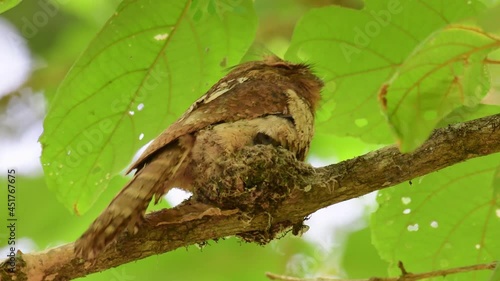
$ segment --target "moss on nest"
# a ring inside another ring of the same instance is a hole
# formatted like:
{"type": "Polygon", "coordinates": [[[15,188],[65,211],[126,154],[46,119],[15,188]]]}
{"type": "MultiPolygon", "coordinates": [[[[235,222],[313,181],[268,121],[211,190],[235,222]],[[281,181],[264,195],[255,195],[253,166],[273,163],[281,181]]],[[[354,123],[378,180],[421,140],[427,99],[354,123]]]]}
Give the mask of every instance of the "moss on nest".
{"type": "Polygon", "coordinates": [[[291,168],[295,167],[298,162],[293,154],[286,149],[273,147],[268,145],[248,146],[227,157],[222,157],[212,164],[210,168],[212,171],[208,178],[197,182],[194,194],[197,200],[205,203],[209,203],[225,209],[237,208],[246,212],[273,212],[298,184],[302,183],[301,179],[295,178],[294,173],[284,172],[284,167],[291,168]]]}
{"type": "Polygon", "coordinates": [[[311,166],[297,160],[293,153],[283,148],[266,145],[247,146],[232,155],[219,158],[216,162],[204,165],[206,178],[198,178],[194,195],[197,201],[213,205],[223,209],[238,209],[247,214],[250,219],[255,215],[264,213],[269,216],[269,225],[266,231],[253,231],[239,234],[246,242],[256,242],[260,244],[265,244],[274,239],[276,235],[294,226],[302,226],[302,222],[292,222],[288,221],[274,222],[272,215],[280,207],[283,200],[287,198],[295,188],[305,189],[308,185],[300,175],[306,176],[310,173],[314,172],[311,166]],[[300,172],[293,171],[300,168],[300,172]]]}

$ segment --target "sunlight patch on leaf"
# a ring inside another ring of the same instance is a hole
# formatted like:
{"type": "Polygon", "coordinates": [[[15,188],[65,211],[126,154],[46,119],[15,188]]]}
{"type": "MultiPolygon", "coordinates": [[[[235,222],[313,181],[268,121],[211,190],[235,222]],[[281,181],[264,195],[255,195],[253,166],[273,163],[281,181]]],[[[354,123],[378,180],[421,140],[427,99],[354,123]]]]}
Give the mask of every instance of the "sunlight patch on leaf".
{"type": "Polygon", "coordinates": [[[164,33],[162,34],[158,34],[154,36],[154,39],[160,41],[167,39],[169,34],[168,33],[164,33]]]}

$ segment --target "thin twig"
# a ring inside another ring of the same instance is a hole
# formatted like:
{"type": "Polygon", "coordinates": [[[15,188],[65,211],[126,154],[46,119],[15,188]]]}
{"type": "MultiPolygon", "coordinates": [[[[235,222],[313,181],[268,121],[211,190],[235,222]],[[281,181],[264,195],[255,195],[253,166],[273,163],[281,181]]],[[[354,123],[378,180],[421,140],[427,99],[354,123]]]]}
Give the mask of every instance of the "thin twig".
{"type": "Polygon", "coordinates": [[[485,64],[500,64],[500,61],[496,60],[488,59],[490,58],[486,58],[483,60],[485,64]]]}
{"type": "Polygon", "coordinates": [[[404,276],[411,274],[412,273],[407,272],[406,268],[404,266],[403,262],[401,261],[398,262],[398,267],[401,271],[401,275],[404,276]]]}
{"type": "Polygon", "coordinates": [[[293,281],[412,281],[419,280],[427,278],[445,276],[453,274],[475,271],[482,270],[493,270],[498,262],[493,262],[491,263],[474,265],[434,271],[422,273],[415,274],[409,273],[405,271],[406,273],[399,277],[389,277],[385,278],[377,277],[373,277],[366,279],[343,279],[322,277],[312,278],[300,278],[282,275],[271,273],[266,273],[266,275],[270,280],[293,281]]]}

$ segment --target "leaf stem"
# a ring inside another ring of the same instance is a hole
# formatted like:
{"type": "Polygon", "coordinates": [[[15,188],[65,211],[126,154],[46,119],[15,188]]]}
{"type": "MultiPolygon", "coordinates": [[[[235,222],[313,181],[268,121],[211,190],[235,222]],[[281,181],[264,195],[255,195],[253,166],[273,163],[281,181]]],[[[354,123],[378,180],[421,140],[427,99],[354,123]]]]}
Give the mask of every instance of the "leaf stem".
{"type": "Polygon", "coordinates": [[[500,61],[496,60],[488,59],[490,58],[485,58],[484,61],[485,64],[500,64],[500,61]]]}

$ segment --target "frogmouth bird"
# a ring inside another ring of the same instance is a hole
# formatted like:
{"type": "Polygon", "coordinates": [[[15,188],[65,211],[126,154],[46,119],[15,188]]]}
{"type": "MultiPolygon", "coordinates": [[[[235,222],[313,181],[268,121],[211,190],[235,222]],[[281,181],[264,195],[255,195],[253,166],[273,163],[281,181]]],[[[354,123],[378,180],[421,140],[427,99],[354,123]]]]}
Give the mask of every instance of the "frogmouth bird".
{"type": "Polygon", "coordinates": [[[320,99],[320,93],[323,83],[306,64],[294,64],[275,57],[268,57],[263,60],[244,63],[233,68],[229,73],[210,88],[208,92],[196,101],[182,116],[155,139],[128,171],[136,170],[134,177],[116,196],[108,206],[75,243],[75,250],[77,255],[86,259],[93,259],[124,230],[135,232],[143,219],[147,206],[154,197],[156,202],[174,186],[191,192],[195,191],[193,186],[200,163],[206,163],[222,157],[229,157],[243,147],[261,144],[280,146],[292,152],[298,160],[303,161],[308,151],[314,130],[314,115],[320,99]]]}

